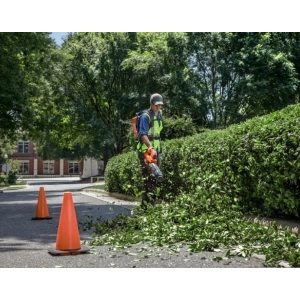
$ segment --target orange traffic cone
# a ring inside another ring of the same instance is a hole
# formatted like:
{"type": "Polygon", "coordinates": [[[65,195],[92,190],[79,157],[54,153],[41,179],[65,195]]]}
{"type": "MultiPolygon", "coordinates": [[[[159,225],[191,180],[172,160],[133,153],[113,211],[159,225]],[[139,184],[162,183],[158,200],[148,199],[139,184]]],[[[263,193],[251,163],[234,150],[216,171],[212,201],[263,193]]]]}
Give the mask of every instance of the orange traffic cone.
{"type": "Polygon", "coordinates": [[[44,187],[40,187],[39,192],[37,205],[36,210],[36,217],[32,218],[32,220],[51,219],[48,209],[44,187]]]}
{"type": "Polygon", "coordinates": [[[79,254],[87,252],[89,249],[88,247],[81,245],[79,232],[76,214],[72,196],[72,192],[65,192],[64,194],[58,228],[56,241],[56,245],[55,249],[49,249],[50,254],[55,255],[68,255],[79,254]]]}

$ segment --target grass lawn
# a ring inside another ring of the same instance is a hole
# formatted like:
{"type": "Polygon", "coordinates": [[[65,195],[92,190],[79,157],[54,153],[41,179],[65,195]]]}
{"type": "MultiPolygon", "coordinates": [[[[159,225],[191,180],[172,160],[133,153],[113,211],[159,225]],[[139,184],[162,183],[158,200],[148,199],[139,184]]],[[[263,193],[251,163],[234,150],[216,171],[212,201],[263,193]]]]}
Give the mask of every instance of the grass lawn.
{"type": "Polygon", "coordinates": [[[105,190],[105,184],[101,184],[103,185],[96,185],[85,188],[86,189],[90,189],[90,188],[94,189],[105,190]]]}
{"type": "Polygon", "coordinates": [[[22,189],[26,186],[24,185],[10,185],[12,186],[8,186],[7,185],[6,190],[15,190],[22,189]]]}
{"type": "Polygon", "coordinates": [[[11,190],[21,189],[25,187],[27,183],[26,181],[17,181],[19,182],[15,182],[17,183],[13,185],[0,185],[0,189],[11,190]]]}

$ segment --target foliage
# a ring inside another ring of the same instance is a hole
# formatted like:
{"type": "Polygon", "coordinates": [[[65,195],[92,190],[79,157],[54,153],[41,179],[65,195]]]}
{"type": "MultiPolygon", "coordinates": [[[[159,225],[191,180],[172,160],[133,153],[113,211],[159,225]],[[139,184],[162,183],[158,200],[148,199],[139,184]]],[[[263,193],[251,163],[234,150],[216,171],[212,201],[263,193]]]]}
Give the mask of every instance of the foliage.
{"type": "Polygon", "coordinates": [[[222,128],[259,115],[264,115],[299,101],[299,33],[257,33],[153,32],[120,33],[114,32],[83,32],[69,34],[61,48],[57,48],[48,33],[0,33],[0,77],[1,101],[4,113],[0,123],[0,138],[7,134],[14,142],[19,136],[32,139],[37,143],[40,154],[44,157],[81,157],[85,155],[101,158],[105,152],[108,157],[128,150],[127,125],[132,115],[146,105],[152,92],[159,92],[165,97],[164,116],[191,119],[198,127],[222,128]]]}
{"type": "Polygon", "coordinates": [[[110,192],[115,192],[124,194],[129,195],[140,196],[143,189],[142,184],[140,179],[142,175],[139,161],[137,155],[136,151],[130,151],[130,152],[119,155],[112,158],[114,159],[110,159],[105,171],[105,189],[110,192]]]}
{"type": "Polygon", "coordinates": [[[197,128],[194,123],[193,123],[191,118],[186,117],[178,118],[180,117],[167,118],[167,117],[163,119],[163,129],[161,133],[161,139],[164,140],[168,140],[181,137],[193,135],[197,133],[197,128]]]}
{"type": "Polygon", "coordinates": [[[12,185],[15,184],[16,184],[17,178],[18,172],[19,174],[20,162],[12,159],[7,162],[11,165],[11,170],[8,172],[7,183],[12,185]]]}
{"type": "Polygon", "coordinates": [[[55,45],[49,37],[48,33],[4,32],[0,32],[0,89],[1,91],[0,98],[2,113],[0,117],[0,139],[6,135],[11,141],[15,141],[18,136],[23,135],[30,132],[31,137],[37,134],[37,129],[40,130],[41,122],[39,122],[40,113],[39,109],[43,110],[43,104],[47,98],[48,88],[46,80],[46,75],[49,71],[50,64],[49,60],[51,49],[55,45]]]}
{"type": "Polygon", "coordinates": [[[6,183],[6,176],[3,171],[2,173],[1,171],[0,176],[0,185],[5,185],[6,183]]]}
{"type": "Polygon", "coordinates": [[[280,109],[299,100],[299,88],[298,37],[297,33],[214,33],[155,32],[119,33],[114,32],[82,33],[69,34],[60,49],[44,48],[44,55],[40,65],[34,64],[37,68],[27,75],[27,81],[32,83],[23,89],[30,95],[29,106],[25,102],[23,114],[29,122],[24,122],[24,128],[34,134],[39,151],[43,157],[63,157],[67,158],[77,156],[79,160],[84,155],[101,158],[105,152],[108,157],[127,151],[134,144],[128,138],[128,123],[134,113],[147,105],[151,93],[158,92],[165,97],[164,116],[189,119],[200,128],[225,128],[230,125],[280,109]]]}
{"type": "Polygon", "coordinates": [[[7,182],[8,184],[12,184],[11,185],[16,183],[18,171],[14,170],[10,170],[8,173],[7,182]]]}
{"type": "Polygon", "coordinates": [[[5,134],[3,139],[0,138],[0,164],[2,164],[6,163],[5,155],[7,155],[9,156],[15,152],[15,146],[16,142],[12,139],[10,139],[6,136],[5,134]]]}
{"type": "MultiPolygon", "coordinates": [[[[132,217],[120,215],[112,220],[88,220],[82,224],[84,229],[94,229],[92,245],[112,245],[113,247],[124,248],[133,244],[144,243],[153,246],[167,246],[173,251],[180,251],[181,245],[188,245],[191,252],[208,251],[222,252],[228,258],[238,255],[247,259],[253,254],[265,255],[267,267],[280,267],[280,262],[286,261],[293,267],[300,267],[300,237],[298,231],[280,230],[276,223],[260,224],[258,220],[250,221],[245,215],[253,212],[253,208],[259,209],[264,213],[271,216],[297,216],[299,212],[299,164],[299,123],[300,105],[295,105],[262,117],[257,117],[242,124],[230,126],[227,130],[209,131],[190,137],[170,140],[164,154],[163,165],[166,183],[160,190],[162,198],[161,204],[150,206],[146,212],[139,207],[134,210],[132,217]]],[[[128,181],[136,182],[132,170],[137,165],[128,163],[134,161],[134,152],[126,153],[125,163],[123,169],[123,155],[119,155],[118,159],[112,158],[109,162],[106,177],[109,183],[108,188],[124,189],[128,181]],[[129,165],[131,172],[125,171],[129,165]],[[121,173],[111,172],[119,169],[121,173]]],[[[131,186],[125,192],[133,192],[135,187],[131,186]]],[[[216,259],[223,259],[218,255],[216,259]]]]}
{"type": "Polygon", "coordinates": [[[256,222],[251,222],[243,217],[235,208],[230,206],[231,200],[227,197],[218,195],[215,202],[209,202],[201,192],[191,195],[179,194],[171,204],[164,203],[148,209],[145,213],[139,207],[134,210],[133,217],[121,215],[112,220],[104,220],[98,219],[94,222],[91,218],[82,224],[83,229],[94,229],[92,245],[112,245],[113,247],[124,248],[132,244],[145,243],[151,246],[166,246],[175,252],[180,250],[181,245],[188,245],[191,252],[207,251],[224,252],[226,257],[238,256],[249,258],[253,253],[266,255],[266,262],[267,266],[277,267],[282,260],[288,261],[293,267],[300,267],[299,247],[300,243],[299,234],[278,230],[275,222],[268,225],[262,226],[256,222]]]}
{"type": "Polygon", "coordinates": [[[284,33],[220,33],[216,32],[208,33],[198,33],[193,32],[189,34],[190,52],[189,60],[197,80],[201,86],[201,95],[205,104],[210,126],[214,128],[223,127],[248,119],[258,115],[264,115],[294,103],[294,94],[299,83],[289,51],[286,51],[286,37],[284,33]]]}
{"type": "Polygon", "coordinates": [[[6,175],[2,172],[0,176],[0,183],[6,185],[11,185],[16,184],[17,179],[17,175],[19,171],[20,162],[11,159],[6,162],[11,166],[11,168],[6,175]]]}
{"type": "Polygon", "coordinates": [[[244,102],[243,109],[243,113],[247,115],[247,119],[255,116],[262,115],[281,109],[290,104],[294,103],[294,96],[298,83],[294,66],[290,59],[290,54],[286,49],[284,37],[275,33],[252,33],[247,38],[245,42],[245,47],[239,54],[243,62],[244,62],[242,72],[246,73],[240,85],[243,95],[246,90],[249,98],[244,102]]]}
{"type": "Polygon", "coordinates": [[[56,98],[55,104],[57,108],[54,122],[55,126],[49,131],[52,143],[58,142],[61,150],[65,148],[73,150],[80,148],[85,151],[88,156],[101,157],[104,151],[109,150],[112,156],[119,153],[124,149],[126,129],[125,122],[132,113],[131,86],[132,78],[130,70],[123,70],[121,64],[129,49],[134,47],[134,34],[128,33],[75,33],[68,36],[61,50],[62,57],[57,66],[58,71],[52,83],[56,98]]]}
{"type": "Polygon", "coordinates": [[[190,77],[192,75],[188,63],[188,37],[186,33],[182,32],[149,32],[140,32],[136,34],[136,47],[128,51],[128,57],[122,62],[123,68],[132,70],[133,79],[131,88],[134,94],[138,95],[136,102],[136,107],[140,107],[142,103],[147,103],[151,94],[158,91],[164,98],[164,113],[167,117],[175,115],[179,117],[189,116],[193,110],[198,112],[197,119],[203,116],[203,110],[201,104],[197,98],[199,93],[197,84],[192,81],[190,77]]]}
{"type": "Polygon", "coordinates": [[[300,105],[290,106],[280,111],[261,117],[254,118],[241,126],[235,126],[227,130],[232,136],[229,144],[231,156],[229,157],[231,169],[235,176],[235,186],[239,188],[238,198],[248,210],[255,208],[268,215],[290,216],[299,217],[300,212],[299,177],[300,173],[299,164],[299,144],[300,140],[298,135],[300,123],[299,124],[300,105]]]}
{"type": "MultiPolygon", "coordinates": [[[[299,121],[300,105],[295,105],[262,117],[258,117],[238,125],[233,125],[224,130],[217,130],[207,131],[191,136],[165,141],[161,164],[161,169],[164,175],[164,180],[159,187],[161,200],[172,201],[172,197],[182,192],[190,194],[200,190],[212,202],[217,194],[230,196],[245,212],[252,212],[264,214],[270,216],[280,216],[299,217],[300,209],[299,184],[300,171],[299,164],[299,138],[298,134],[300,125],[299,121]]],[[[141,191],[138,159],[135,152],[128,152],[125,156],[121,155],[109,161],[105,177],[108,182],[107,189],[116,192],[137,195],[136,191],[141,191]]]]}

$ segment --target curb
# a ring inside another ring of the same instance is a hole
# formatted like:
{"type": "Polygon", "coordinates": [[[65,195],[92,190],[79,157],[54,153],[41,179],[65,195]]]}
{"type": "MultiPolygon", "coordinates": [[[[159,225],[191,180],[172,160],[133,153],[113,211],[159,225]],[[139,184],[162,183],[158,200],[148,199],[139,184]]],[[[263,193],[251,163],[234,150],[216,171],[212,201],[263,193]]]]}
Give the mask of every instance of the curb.
{"type": "Polygon", "coordinates": [[[5,188],[0,188],[0,193],[4,193],[2,192],[7,189],[7,187],[3,187],[5,188]]]}
{"type": "Polygon", "coordinates": [[[111,197],[121,200],[132,202],[139,202],[140,204],[140,199],[136,197],[133,196],[116,193],[111,193],[104,190],[95,189],[91,188],[85,188],[80,191],[87,192],[98,193],[102,193],[106,194],[111,197]]]}
{"type": "Polygon", "coordinates": [[[99,198],[102,196],[101,200],[111,204],[119,206],[127,210],[131,211],[133,210],[133,206],[138,206],[140,205],[140,201],[136,201],[136,198],[130,197],[132,196],[123,195],[115,193],[110,193],[106,191],[96,189],[92,189],[86,188],[81,190],[82,191],[80,192],[93,197],[99,198]],[[109,197],[104,199],[103,198],[103,197],[109,197]]]}

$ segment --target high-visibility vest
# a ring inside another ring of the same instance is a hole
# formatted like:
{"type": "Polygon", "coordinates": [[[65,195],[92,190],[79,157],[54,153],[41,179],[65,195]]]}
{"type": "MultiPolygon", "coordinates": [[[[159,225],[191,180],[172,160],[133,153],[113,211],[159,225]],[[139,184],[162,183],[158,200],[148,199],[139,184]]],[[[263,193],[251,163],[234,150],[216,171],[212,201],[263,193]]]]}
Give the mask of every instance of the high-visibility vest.
{"type": "MultiPolygon", "coordinates": [[[[149,124],[148,137],[153,147],[159,152],[161,152],[161,148],[160,133],[163,127],[161,117],[161,111],[159,111],[158,115],[153,114],[152,122],[153,126],[151,128],[151,117],[148,113],[147,115],[149,119],[149,124]]],[[[140,140],[137,145],[137,149],[141,152],[145,152],[148,148],[143,142],[142,144],[140,140]]]]}

